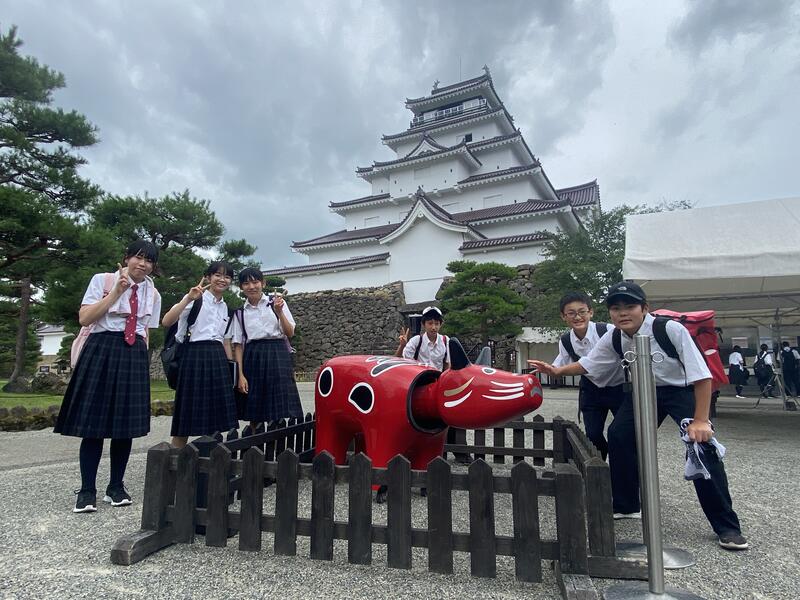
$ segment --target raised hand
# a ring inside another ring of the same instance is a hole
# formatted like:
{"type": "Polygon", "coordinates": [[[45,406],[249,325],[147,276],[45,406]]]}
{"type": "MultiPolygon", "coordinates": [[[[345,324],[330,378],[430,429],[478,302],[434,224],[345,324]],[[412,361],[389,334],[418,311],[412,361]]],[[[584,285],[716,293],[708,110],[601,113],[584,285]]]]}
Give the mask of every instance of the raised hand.
{"type": "Polygon", "coordinates": [[[205,283],[207,277],[203,276],[198,284],[190,289],[187,295],[190,300],[194,301],[201,297],[204,291],[210,287],[211,283],[205,283]]]}
{"type": "Polygon", "coordinates": [[[115,286],[115,291],[117,292],[117,296],[121,295],[129,288],[130,284],[127,271],[127,267],[122,267],[124,266],[118,262],[118,277],[115,286]]]}
{"type": "Polygon", "coordinates": [[[555,367],[552,365],[543,361],[537,360],[527,360],[527,364],[535,369],[539,372],[546,374],[550,376],[555,376],[555,367]]]}
{"type": "Polygon", "coordinates": [[[273,307],[277,314],[281,313],[285,305],[285,301],[281,294],[277,293],[274,294],[273,307]]]}
{"type": "Polygon", "coordinates": [[[408,337],[411,330],[407,327],[404,328],[401,328],[400,333],[399,337],[398,335],[398,340],[401,345],[405,345],[408,341],[408,337]]]}

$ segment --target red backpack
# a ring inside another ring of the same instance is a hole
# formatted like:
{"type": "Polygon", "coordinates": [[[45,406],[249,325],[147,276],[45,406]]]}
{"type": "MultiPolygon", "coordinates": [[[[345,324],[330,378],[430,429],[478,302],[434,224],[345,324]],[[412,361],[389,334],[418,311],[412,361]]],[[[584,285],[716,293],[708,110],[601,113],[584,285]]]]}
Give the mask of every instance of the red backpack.
{"type": "MultiPolygon", "coordinates": [[[[727,375],[719,353],[719,334],[721,330],[714,325],[715,311],[711,310],[681,313],[665,309],[660,309],[653,312],[653,316],[677,321],[686,327],[704,359],[712,375],[712,382],[715,387],[729,383],[727,375]]],[[[663,349],[671,356],[670,349],[666,347],[658,340],[663,349]]]]}

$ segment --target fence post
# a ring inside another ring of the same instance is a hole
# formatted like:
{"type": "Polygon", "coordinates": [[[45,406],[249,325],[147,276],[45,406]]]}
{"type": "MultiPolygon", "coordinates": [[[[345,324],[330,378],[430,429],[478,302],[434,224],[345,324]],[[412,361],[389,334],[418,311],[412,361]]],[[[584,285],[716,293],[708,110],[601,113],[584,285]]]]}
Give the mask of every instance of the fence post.
{"type": "Polygon", "coordinates": [[[445,574],[453,574],[452,498],[452,486],[451,467],[443,458],[437,457],[430,462],[427,467],[427,479],[428,537],[428,567],[430,571],[445,574]]]}
{"type": "Polygon", "coordinates": [[[286,449],[278,458],[276,493],[274,550],[276,555],[287,555],[292,556],[296,554],[297,521],[299,474],[298,470],[299,458],[291,449],[286,449]]]}
{"type": "Polygon", "coordinates": [[[585,469],[586,510],[587,516],[589,549],[592,555],[603,556],[615,556],[615,535],[611,489],[610,472],[608,464],[598,457],[593,457],[586,462],[585,469]]]}
{"type": "Polygon", "coordinates": [[[387,561],[389,567],[409,569],[412,565],[411,540],[411,474],[409,461],[401,455],[397,455],[388,463],[387,476],[388,493],[387,498],[387,561]]]}
{"type": "Polygon", "coordinates": [[[311,525],[311,542],[310,555],[312,559],[327,560],[333,560],[334,509],[335,467],[333,457],[326,451],[317,455],[312,462],[312,502],[311,525]]]}
{"type": "Polygon", "coordinates": [[[355,564],[372,564],[372,462],[365,454],[359,453],[350,460],[349,471],[348,510],[349,514],[347,532],[348,544],[348,562],[355,564]]]}
{"type": "Polygon", "coordinates": [[[495,530],[494,485],[493,476],[491,467],[484,460],[476,460],[469,466],[468,473],[470,529],[469,544],[470,550],[471,572],[473,576],[484,577],[496,577],[496,549],[495,530]]]}
{"type": "MultiPolygon", "coordinates": [[[[545,434],[543,429],[533,429],[533,449],[545,450],[545,434]]],[[[545,466],[545,461],[544,457],[534,457],[533,461],[533,465],[538,466],[545,466]]],[[[544,417],[541,415],[535,415],[532,420],[535,423],[544,424],[544,417]]]]}
{"type": "Polygon", "coordinates": [[[566,462],[564,444],[564,421],[562,417],[556,416],[552,422],[553,428],[552,432],[553,448],[553,464],[566,462]]]}
{"type": "Polygon", "coordinates": [[[515,569],[516,578],[521,581],[532,582],[542,582],[541,554],[541,545],[538,506],[538,487],[536,469],[525,461],[514,466],[511,471],[512,508],[513,518],[515,569]]]}
{"type": "Polygon", "coordinates": [[[208,504],[207,510],[206,541],[206,546],[223,547],[227,546],[228,530],[228,493],[231,453],[224,445],[220,444],[211,451],[210,459],[207,496],[208,504]]]}
{"type": "Polygon", "coordinates": [[[243,551],[261,551],[262,540],[261,529],[261,519],[263,508],[263,493],[264,489],[263,476],[264,455],[262,450],[257,447],[252,447],[245,452],[243,458],[243,478],[240,492],[241,502],[241,510],[239,540],[239,549],[243,551]]]}
{"type": "Polygon", "coordinates": [[[141,529],[154,531],[162,529],[166,524],[166,508],[174,497],[174,476],[170,475],[169,464],[172,447],[166,442],[162,442],[148,449],[147,456],[144,491],[142,505],[141,529]]]}
{"type": "MultiPolygon", "coordinates": [[[[474,446],[486,446],[486,430],[479,429],[474,431],[474,446]]],[[[475,459],[480,459],[485,460],[486,456],[484,453],[475,453],[475,459]]]]}
{"type": "Polygon", "coordinates": [[[584,486],[580,474],[574,466],[567,463],[558,463],[554,465],[556,492],[555,502],[557,534],[559,546],[559,558],[560,568],[563,573],[574,574],[588,574],[587,542],[586,523],[584,513],[584,486]]]}
{"type": "MultiPolygon", "coordinates": [[[[505,448],[505,430],[502,426],[494,429],[493,440],[493,446],[499,448],[505,448]]],[[[505,455],[499,454],[495,454],[493,457],[493,462],[497,464],[505,464],[505,455]]]]}
{"type": "Polygon", "coordinates": [[[194,514],[197,497],[197,472],[199,452],[193,443],[184,447],[178,454],[177,466],[175,500],[173,526],[175,533],[175,541],[179,543],[194,543],[195,521],[194,514]]]}
{"type": "MultiPolygon", "coordinates": [[[[193,440],[192,445],[196,447],[200,458],[206,458],[210,457],[211,451],[221,440],[221,434],[215,432],[214,436],[202,436],[193,440]],[[220,437],[219,441],[216,436],[220,437]]],[[[208,474],[198,470],[196,481],[196,502],[195,506],[198,508],[206,508],[208,500],[208,474]]],[[[196,525],[196,533],[200,535],[204,535],[206,531],[206,525],[196,525]]]]}

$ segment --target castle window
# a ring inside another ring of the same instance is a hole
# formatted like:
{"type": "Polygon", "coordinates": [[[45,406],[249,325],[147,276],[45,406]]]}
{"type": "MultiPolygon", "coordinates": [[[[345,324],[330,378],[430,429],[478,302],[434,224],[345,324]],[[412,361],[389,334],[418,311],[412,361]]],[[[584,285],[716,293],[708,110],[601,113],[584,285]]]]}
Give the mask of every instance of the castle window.
{"type": "Polygon", "coordinates": [[[464,135],[464,141],[467,142],[471,142],[473,139],[473,135],[470,133],[464,135]]]}

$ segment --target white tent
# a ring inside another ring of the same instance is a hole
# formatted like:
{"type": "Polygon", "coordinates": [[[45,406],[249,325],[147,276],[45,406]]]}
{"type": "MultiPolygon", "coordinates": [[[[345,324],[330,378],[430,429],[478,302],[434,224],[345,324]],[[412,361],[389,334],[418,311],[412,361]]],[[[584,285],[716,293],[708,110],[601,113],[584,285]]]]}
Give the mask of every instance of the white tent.
{"type": "Polygon", "coordinates": [[[636,281],[645,289],[651,308],[665,307],[681,311],[712,309],[717,311],[719,325],[770,324],[774,327],[800,324],[800,197],[631,216],[627,217],[626,250],[623,268],[624,278],[636,281]]]}

